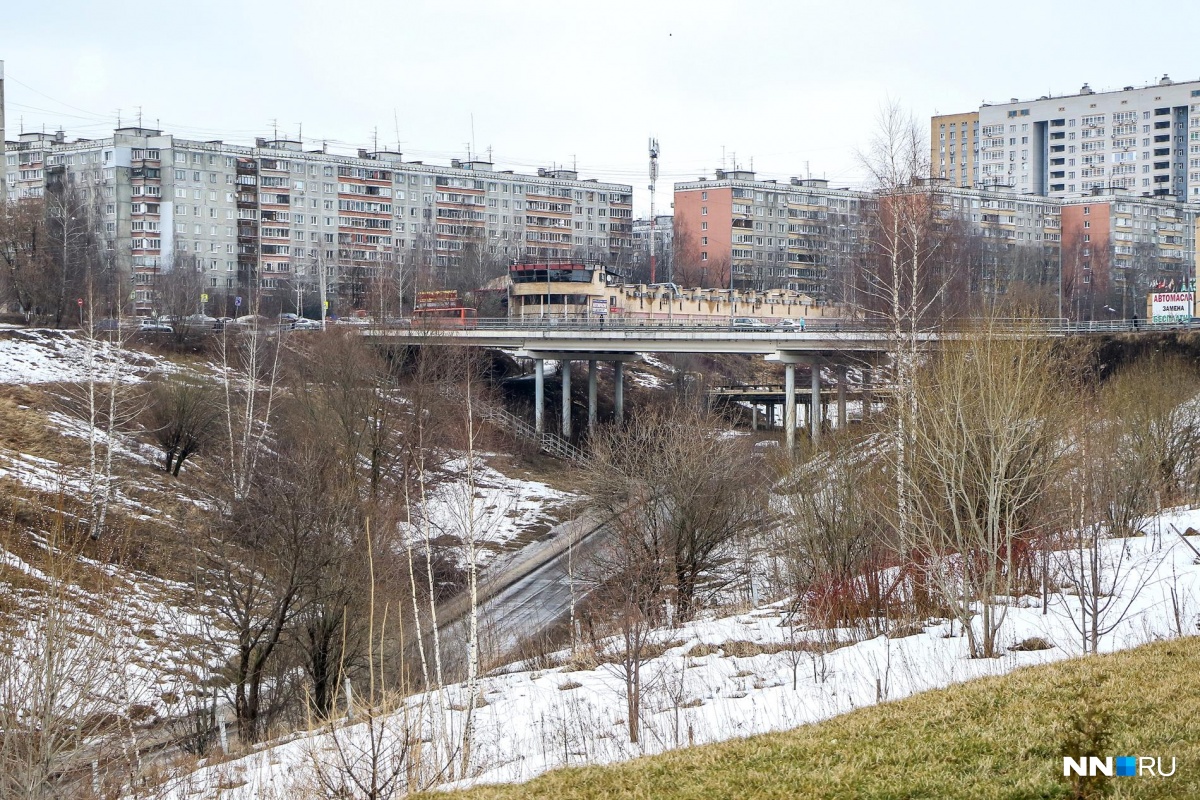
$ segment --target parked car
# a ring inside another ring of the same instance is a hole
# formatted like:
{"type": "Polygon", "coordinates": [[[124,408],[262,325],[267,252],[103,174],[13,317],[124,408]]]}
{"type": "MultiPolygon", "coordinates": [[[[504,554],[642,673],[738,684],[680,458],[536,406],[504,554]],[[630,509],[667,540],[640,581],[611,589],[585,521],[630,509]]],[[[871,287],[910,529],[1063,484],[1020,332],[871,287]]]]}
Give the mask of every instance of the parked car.
{"type": "Polygon", "coordinates": [[[747,317],[736,317],[731,320],[730,325],[732,328],[745,329],[768,329],[770,326],[758,319],[747,317]]]}
{"type": "Polygon", "coordinates": [[[777,330],[784,331],[801,332],[806,329],[806,321],[801,317],[800,319],[782,319],[777,322],[775,326],[777,330]]]}
{"type": "Polygon", "coordinates": [[[320,322],[316,320],[306,319],[308,318],[298,317],[292,323],[293,330],[319,330],[323,327],[320,322]]]}
{"type": "Polygon", "coordinates": [[[173,333],[174,329],[171,325],[152,319],[142,319],[139,323],[138,331],[142,332],[173,333]]]}
{"type": "Polygon", "coordinates": [[[193,314],[183,318],[182,321],[185,325],[191,328],[210,330],[216,328],[218,321],[216,318],[202,314],[193,314]]]}

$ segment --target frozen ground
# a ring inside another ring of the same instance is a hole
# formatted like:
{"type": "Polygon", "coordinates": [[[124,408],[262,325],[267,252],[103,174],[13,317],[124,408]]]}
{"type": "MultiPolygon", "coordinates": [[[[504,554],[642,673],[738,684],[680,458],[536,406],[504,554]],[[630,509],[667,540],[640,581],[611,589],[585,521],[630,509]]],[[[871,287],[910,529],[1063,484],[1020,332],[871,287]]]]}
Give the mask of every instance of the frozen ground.
{"type": "Polygon", "coordinates": [[[516,539],[532,529],[543,527],[547,529],[554,523],[556,510],[575,497],[540,482],[508,477],[485,463],[484,459],[494,454],[483,453],[477,456],[473,465],[473,495],[467,485],[467,462],[465,456],[448,462],[440,471],[453,479],[433,482],[425,504],[414,498],[414,513],[418,516],[409,535],[415,540],[424,536],[421,508],[428,523],[430,538],[452,537],[464,543],[473,538],[478,546],[478,564],[483,567],[500,551],[513,544],[516,539]]]}
{"type": "Polygon", "coordinates": [[[88,343],[78,332],[47,329],[2,329],[0,333],[0,383],[23,384],[85,381],[90,373],[98,379],[106,380],[115,373],[124,382],[138,382],[155,370],[173,369],[170,362],[139,351],[115,346],[104,339],[96,340],[90,370],[88,343]]]}
{"type": "MultiPolygon", "coordinates": [[[[902,638],[877,637],[856,641],[851,631],[806,631],[790,626],[779,603],[729,617],[711,618],[656,632],[666,651],[643,667],[642,743],[631,745],[626,732],[624,682],[615,664],[574,671],[564,668],[514,671],[485,678],[481,689],[487,704],[475,712],[477,735],[471,775],[459,784],[522,781],[559,766],[611,762],[678,747],[791,728],[875,703],[958,682],[1081,655],[1081,638],[1072,620],[1079,617],[1079,599],[1068,594],[1052,594],[1044,614],[1039,598],[1021,597],[1009,602],[1000,637],[1006,652],[996,659],[969,659],[965,637],[941,621],[902,638]],[[1007,649],[1034,636],[1047,640],[1051,649],[1026,652],[1007,649]]],[[[1171,529],[1200,528],[1200,510],[1167,510],[1143,526],[1147,536],[1106,542],[1101,550],[1107,560],[1124,553],[1127,578],[1111,588],[1121,600],[1112,607],[1113,628],[1100,642],[1101,651],[1112,651],[1196,631],[1200,604],[1200,557],[1188,546],[1200,537],[1180,538],[1171,529]]],[[[218,793],[221,798],[284,797],[310,779],[313,759],[330,750],[335,737],[322,732],[194,773],[180,797],[217,797],[216,785],[238,787],[218,793]]],[[[452,685],[441,696],[411,697],[403,715],[393,716],[394,730],[421,728],[430,737],[429,719],[444,712],[451,732],[462,731],[464,687],[452,685]]],[[[343,743],[365,744],[365,725],[343,727],[336,736],[343,743]]]]}

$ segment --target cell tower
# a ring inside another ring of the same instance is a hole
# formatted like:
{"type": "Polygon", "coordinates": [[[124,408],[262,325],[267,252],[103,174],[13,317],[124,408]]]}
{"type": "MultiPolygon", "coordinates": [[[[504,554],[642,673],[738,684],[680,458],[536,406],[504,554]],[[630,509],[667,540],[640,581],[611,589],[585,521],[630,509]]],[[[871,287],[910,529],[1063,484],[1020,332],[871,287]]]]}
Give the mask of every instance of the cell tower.
{"type": "Polygon", "coordinates": [[[656,283],[656,249],[655,226],[655,188],[658,175],[658,165],[659,145],[656,138],[649,138],[649,172],[650,182],[649,186],[650,196],[650,224],[649,228],[650,240],[650,284],[656,283]]]}

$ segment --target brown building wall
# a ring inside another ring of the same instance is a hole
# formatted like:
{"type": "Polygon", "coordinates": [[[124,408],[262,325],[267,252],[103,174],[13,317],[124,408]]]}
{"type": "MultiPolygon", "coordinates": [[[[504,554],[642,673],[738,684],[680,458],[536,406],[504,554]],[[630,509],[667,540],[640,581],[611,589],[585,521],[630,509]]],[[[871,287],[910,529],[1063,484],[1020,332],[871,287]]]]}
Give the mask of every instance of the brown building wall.
{"type": "Polygon", "coordinates": [[[1112,315],[1104,310],[1110,286],[1111,248],[1110,234],[1112,219],[1110,203],[1102,202],[1063,206],[1062,212],[1062,261],[1064,305],[1074,319],[1106,319],[1112,315]]]}
{"type": "Polygon", "coordinates": [[[675,282],[683,286],[727,286],[732,248],[732,188],[726,187],[679,190],[675,192],[674,225],[675,282]]]}

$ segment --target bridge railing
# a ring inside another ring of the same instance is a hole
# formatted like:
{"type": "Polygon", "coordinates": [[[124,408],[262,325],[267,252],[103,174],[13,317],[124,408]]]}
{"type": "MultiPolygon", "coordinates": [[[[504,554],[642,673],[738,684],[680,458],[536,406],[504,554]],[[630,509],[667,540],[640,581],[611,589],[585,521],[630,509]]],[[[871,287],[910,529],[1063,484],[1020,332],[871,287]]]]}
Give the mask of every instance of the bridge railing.
{"type": "MultiPolygon", "coordinates": [[[[708,323],[676,322],[666,319],[623,318],[615,316],[604,320],[577,318],[545,318],[529,319],[481,318],[462,325],[437,324],[425,325],[404,322],[356,324],[355,328],[380,333],[395,331],[452,335],[467,330],[498,331],[561,331],[646,333],[650,332],[691,333],[728,333],[755,336],[768,335],[798,339],[869,333],[886,334],[893,328],[887,321],[818,319],[808,321],[804,330],[782,325],[737,323],[724,319],[708,323]]],[[[1115,320],[1074,321],[1063,318],[1021,319],[983,321],[957,320],[930,326],[919,332],[925,335],[968,332],[986,326],[1000,330],[1025,330],[1053,335],[1070,335],[1088,333],[1138,332],[1165,330],[1200,329],[1200,318],[1186,322],[1157,323],[1144,321],[1115,320]]]]}

